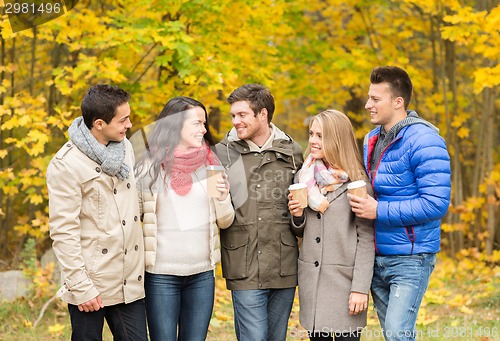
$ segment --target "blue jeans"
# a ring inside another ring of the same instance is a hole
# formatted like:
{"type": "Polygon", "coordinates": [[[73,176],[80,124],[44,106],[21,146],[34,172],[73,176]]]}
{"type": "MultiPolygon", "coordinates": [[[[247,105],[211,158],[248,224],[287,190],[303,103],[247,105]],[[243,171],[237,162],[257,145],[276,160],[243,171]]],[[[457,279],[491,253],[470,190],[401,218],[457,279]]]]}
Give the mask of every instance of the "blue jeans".
{"type": "Polygon", "coordinates": [[[106,320],[115,340],[120,341],[148,341],[147,333],[145,309],[144,299],[139,300],[128,304],[119,304],[105,307],[93,312],[80,312],[77,305],[68,304],[68,309],[70,316],[72,328],[72,332],[71,341],[102,341],[102,336],[104,320],[106,320]]]}
{"type": "Polygon", "coordinates": [[[292,288],[277,289],[241,290],[232,290],[232,296],[234,311],[234,319],[236,336],[239,341],[285,341],[288,328],[288,321],[292,308],[295,292],[295,287],[292,288]]]}
{"type": "Polygon", "coordinates": [[[146,305],[147,318],[151,341],[205,341],[213,308],[215,283],[213,270],[189,276],[181,276],[154,274],[146,272],[145,279],[146,305]]]}
{"type": "Polygon", "coordinates": [[[436,254],[417,254],[405,256],[376,256],[373,276],[371,290],[375,306],[386,341],[407,340],[415,340],[416,330],[416,322],[419,308],[424,294],[427,288],[431,274],[435,266],[436,258],[436,254]]]}

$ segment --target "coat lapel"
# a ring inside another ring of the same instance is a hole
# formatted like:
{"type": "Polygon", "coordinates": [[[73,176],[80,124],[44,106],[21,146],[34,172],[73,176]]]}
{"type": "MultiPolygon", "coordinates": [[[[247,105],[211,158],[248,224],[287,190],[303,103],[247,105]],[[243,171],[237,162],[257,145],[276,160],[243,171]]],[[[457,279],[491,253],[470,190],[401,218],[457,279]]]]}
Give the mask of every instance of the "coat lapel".
{"type": "Polygon", "coordinates": [[[329,192],[326,197],[329,202],[330,203],[337,199],[339,197],[346,191],[347,191],[347,186],[348,182],[344,183],[342,185],[332,192],[329,192]]]}

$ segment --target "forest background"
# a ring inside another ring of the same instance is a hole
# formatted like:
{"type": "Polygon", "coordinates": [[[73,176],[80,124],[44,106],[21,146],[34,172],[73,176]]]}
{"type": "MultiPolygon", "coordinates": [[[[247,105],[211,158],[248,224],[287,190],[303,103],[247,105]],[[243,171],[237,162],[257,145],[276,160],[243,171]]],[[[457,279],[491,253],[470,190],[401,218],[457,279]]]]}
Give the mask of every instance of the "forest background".
{"type": "MultiPolygon", "coordinates": [[[[463,285],[459,293],[439,292],[431,303],[459,308],[461,314],[472,314],[475,303],[488,301],[500,306],[500,217],[499,100],[497,95],[500,82],[500,5],[494,0],[213,0],[148,0],[80,1],[64,16],[31,29],[13,33],[0,0],[0,192],[0,270],[23,269],[35,282],[31,304],[51,296],[58,285],[51,280],[51,269],[39,266],[40,255],[50,247],[45,171],[50,159],[67,139],[67,129],[72,120],[81,114],[79,104],[89,86],[98,83],[112,83],[132,93],[132,133],[152,122],[169,98],[179,95],[192,96],[207,105],[212,131],[218,140],[231,128],[229,107],[225,100],[231,91],[244,83],[257,82],[269,87],[278,104],[273,121],[305,147],[307,143],[307,117],[328,108],[341,110],[351,118],[359,143],[372,127],[364,107],[367,97],[370,70],[379,65],[397,65],[406,69],[414,82],[414,95],[410,107],[439,128],[448,145],[452,169],[452,204],[442,226],[442,262],[447,264],[446,282],[463,285]]],[[[29,317],[23,324],[30,326],[29,317]]]]}

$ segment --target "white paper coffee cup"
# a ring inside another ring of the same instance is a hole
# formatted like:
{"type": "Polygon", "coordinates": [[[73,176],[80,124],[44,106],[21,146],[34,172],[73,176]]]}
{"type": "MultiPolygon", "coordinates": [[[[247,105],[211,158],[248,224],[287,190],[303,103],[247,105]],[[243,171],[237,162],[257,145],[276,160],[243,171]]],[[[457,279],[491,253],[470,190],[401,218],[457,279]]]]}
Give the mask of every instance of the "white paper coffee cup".
{"type": "Polygon", "coordinates": [[[308,205],[307,185],[303,183],[297,183],[289,186],[288,190],[289,189],[290,193],[292,193],[293,197],[294,200],[298,200],[300,203],[300,207],[303,208],[307,207],[308,205]]]}
{"type": "Polygon", "coordinates": [[[348,192],[353,195],[364,198],[367,198],[367,193],[366,182],[363,180],[359,180],[349,183],[347,186],[348,192]]]}
{"type": "Polygon", "coordinates": [[[223,166],[217,165],[210,165],[206,167],[207,187],[207,192],[209,197],[217,198],[221,196],[221,192],[218,191],[216,187],[218,180],[223,178],[224,168],[223,166]]]}

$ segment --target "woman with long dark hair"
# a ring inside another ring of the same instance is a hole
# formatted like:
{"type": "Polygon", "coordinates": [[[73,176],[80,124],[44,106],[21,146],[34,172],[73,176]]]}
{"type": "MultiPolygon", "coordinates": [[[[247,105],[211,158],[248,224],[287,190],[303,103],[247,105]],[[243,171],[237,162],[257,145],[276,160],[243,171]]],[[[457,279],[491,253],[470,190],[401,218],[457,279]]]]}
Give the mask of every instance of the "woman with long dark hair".
{"type": "Polygon", "coordinates": [[[162,110],[149,133],[146,150],[136,164],[136,174],[138,178],[140,202],[145,241],[146,265],[145,285],[147,318],[151,340],[205,340],[214,304],[214,271],[216,263],[220,261],[220,246],[218,228],[228,228],[235,217],[229,193],[229,184],[225,173],[216,184],[217,197],[208,196],[206,171],[207,166],[220,165],[220,161],[210,147],[214,145],[207,121],[208,117],[203,104],[189,97],[175,97],[168,102],[162,110]]]}

